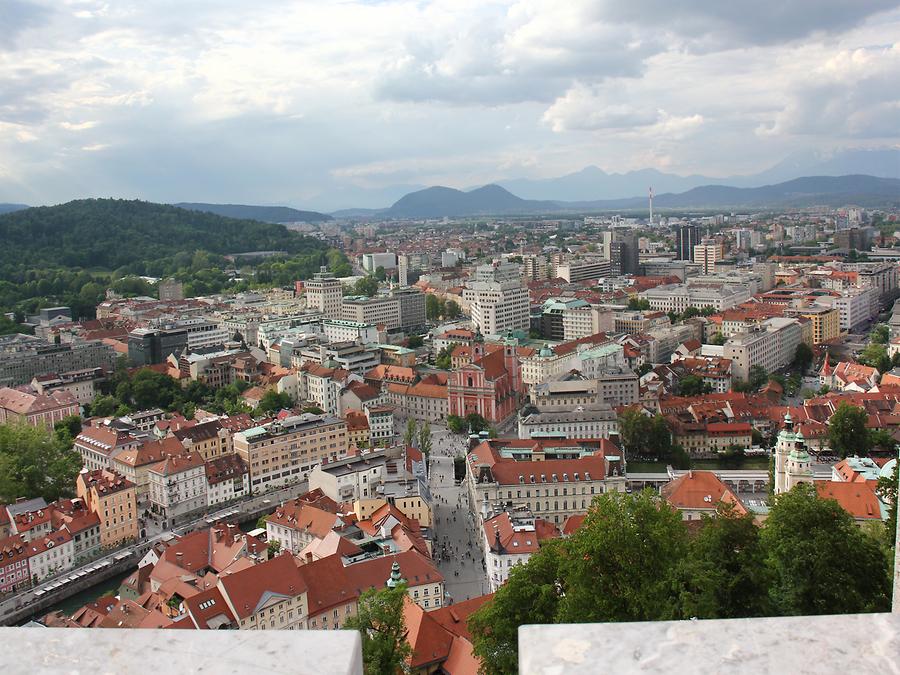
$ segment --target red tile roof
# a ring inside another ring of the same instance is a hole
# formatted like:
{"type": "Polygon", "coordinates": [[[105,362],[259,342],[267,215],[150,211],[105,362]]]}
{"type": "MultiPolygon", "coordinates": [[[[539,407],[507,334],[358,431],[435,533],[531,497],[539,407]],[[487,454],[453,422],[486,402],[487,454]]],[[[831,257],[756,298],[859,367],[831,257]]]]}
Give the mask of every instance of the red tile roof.
{"type": "Polygon", "coordinates": [[[229,601],[239,619],[247,618],[254,614],[269,593],[286,598],[293,598],[307,591],[307,585],[290,553],[285,552],[265,562],[219,578],[219,586],[225,598],[229,601]]]}
{"type": "Polygon", "coordinates": [[[661,487],[660,495],[670,504],[679,510],[717,510],[721,504],[732,504],[738,513],[745,514],[747,510],[737,496],[711,471],[702,471],[692,470],[661,487]]]}

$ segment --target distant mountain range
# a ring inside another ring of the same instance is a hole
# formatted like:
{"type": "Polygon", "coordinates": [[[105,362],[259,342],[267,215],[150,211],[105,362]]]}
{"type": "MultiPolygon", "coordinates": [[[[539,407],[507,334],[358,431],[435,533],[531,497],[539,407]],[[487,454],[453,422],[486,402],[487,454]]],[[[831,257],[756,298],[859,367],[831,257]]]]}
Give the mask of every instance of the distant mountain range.
{"type": "Polygon", "coordinates": [[[24,204],[6,203],[0,203],[0,214],[4,213],[8,213],[25,209],[30,207],[24,204]]]}
{"type": "Polygon", "coordinates": [[[499,185],[525,199],[545,199],[577,202],[620,199],[631,197],[645,197],[652,185],[655,194],[678,193],[709,185],[721,185],[735,187],[762,187],[806,176],[825,176],[866,175],[887,178],[900,178],[900,150],[892,149],[845,150],[824,159],[810,153],[796,154],[762,172],[751,175],[724,177],[697,175],[680,176],[651,169],[645,169],[623,173],[607,173],[594,165],[561,177],[545,179],[519,179],[494,181],[499,185]]]}
{"type": "Polygon", "coordinates": [[[436,186],[408,194],[396,202],[388,209],[378,213],[379,216],[393,218],[436,218],[446,216],[465,216],[483,214],[521,214],[559,210],[559,203],[551,201],[525,200],[496,185],[488,185],[467,192],[445,187],[436,186]]]}
{"type": "Polygon", "coordinates": [[[192,203],[177,203],[173,206],[189,210],[207,212],[226,217],[240,219],[246,219],[277,224],[299,222],[317,223],[332,220],[332,216],[314,211],[306,211],[280,206],[265,206],[226,204],[192,203]]]}
{"type": "MultiPolygon", "coordinates": [[[[853,204],[869,207],[900,204],[900,180],[862,175],[822,176],[804,177],[776,184],[752,188],[741,188],[722,185],[704,185],[679,193],[665,193],[654,196],[654,207],[678,209],[716,209],[732,207],[775,208],[796,208],[814,206],[838,206],[853,204]]],[[[557,213],[596,210],[620,210],[643,209],[648,206],[647,196],[608,200],[573,201],[532,200],[520,198],[499,185],[489,185],[469,191],[437,186],[428,188],[405,195],[388,209],[360,214],[384,218],[431,218],[494,215],[557,213]]]]}

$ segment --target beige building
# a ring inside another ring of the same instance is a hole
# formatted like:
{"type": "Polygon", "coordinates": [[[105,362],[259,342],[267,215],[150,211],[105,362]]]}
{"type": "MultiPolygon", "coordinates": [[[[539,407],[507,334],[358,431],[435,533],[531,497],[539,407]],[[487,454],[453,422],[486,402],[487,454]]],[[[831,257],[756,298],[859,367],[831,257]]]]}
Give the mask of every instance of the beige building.
{"type": "Polygon", "coordinates": [[[340,281],[327,272],[327,268],[323,266],[320,272],[314,275],[313,279],[304,282],[308,309],[318,309],[328,319],[342,319],[342,286],[340,281]]]}
{"type": "Polygon", "coordinates": [[[169,457],[180,456],[187,453],[177,438],[169,437],[160,440],[147,441],[138,446],[130,448],[119,453],[111,460],[113,469],[119,472],[128,480],[136,485],[138,499],[141,500],[149,494],[149,468],[169,457]]]}
{"type": "Polygon", "coordinates": [[[812,327],[812,343],[817,345],[834,340],[841,335],[840,313],[836,308],[813,305],[802,309],[785,309],[785,316],[805,317],[810,320],[812,327]]]}
{"type": "Polygon", "coordinates": [[[342,304],[342,318],[347,321],[376,325],[384,325],[387,330],[402,328],[401,303],[399,298],[390,296],[378,296],[372,297],[360,296],[343,297],[342,304]]]}
{"type": "Polygon", "coordinates": [[[136,540],[139,535],[136,486],[115,471],[107,470],[90,471],[83,469],[76,479],[77,496],[82,500],[89,510],[97,514],[100,520],[100,543],[103,548],[113,547],[136,540]]]}
{"type": "Polygon", "coordinates": [[[557,525],[564,523],[569,516],[585,514],[594,496],[611,491],[624,492],[626,487],[624,463],[620,449],[608,439],[590,439],[562,442],[558,439],[547,440],[491,439],[476,446],[467,458],[466,484],[472,509],[476,512],[480,523],[492,513],[525,508],[536,518],[543,518],[557,525]]]}
{"type": "Polygon", "coordinates": [[[211,420],[206,422],[177,430],[172,434],[178,439],[187,451],[198,452],[205,461],[233,453],[232,433],[217,420],[211,420]]]}
{"type": "Polygon", "coordinates": [[[326,415],[306,414],[290,417],[234,434],[234,450],[249,465],[250,471],[251,490],[256,493],[301,480],[317,465],[325,461],[333,461],[346,454],[348,447],[346,422],[338,418],[326,415]]]}

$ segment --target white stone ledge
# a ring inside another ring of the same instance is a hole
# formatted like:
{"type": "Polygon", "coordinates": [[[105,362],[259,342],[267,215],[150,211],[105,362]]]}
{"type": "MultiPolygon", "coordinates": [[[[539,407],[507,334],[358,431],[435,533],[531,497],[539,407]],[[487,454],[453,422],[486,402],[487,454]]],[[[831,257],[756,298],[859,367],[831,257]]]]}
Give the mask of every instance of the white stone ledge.
{"type": "Polygon", "coordinates": [[[101,675],[144,675],[153,671],[169,675],[290,673],[294,675],[362,675],[362,659],[360,637],[356,631],[297,631],[287,630],[241,631],[122,629],[0,628],[0,662],[4,674],[54,675],[58,674],[101,675]]]}
{"type": "Polygon", "coordinates": [[[682,673],[744,675],[827,673],[851,674],[856,673],[900,674],[900,614],[857,614],[846,615],[720,620],[522,626],[519,631],[520,674],[527,675],[662,673],[673,675],[682,673]]]}

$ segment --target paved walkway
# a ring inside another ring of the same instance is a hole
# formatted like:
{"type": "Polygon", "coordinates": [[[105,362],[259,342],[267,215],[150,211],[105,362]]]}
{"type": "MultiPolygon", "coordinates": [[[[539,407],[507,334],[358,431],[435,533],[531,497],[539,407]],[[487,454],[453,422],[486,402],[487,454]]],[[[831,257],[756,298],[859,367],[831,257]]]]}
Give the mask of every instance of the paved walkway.
{"type": "Polygon", "coordinates": [[[487,581],[484,569],[483,555],[478,536],[473,527],[473,517],[468,507],[468,498],[463,488],[454,484],[453,454],[464,453],[466,439],[438,429],[433,435],[433,447],[431,457],[430,479],[435,505],[435,533],[434,556],[444,577],[447,593],[453,601],[461,601],[484,594],[487,590],[487,581]]]}

